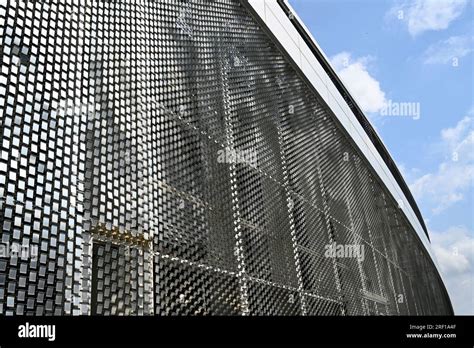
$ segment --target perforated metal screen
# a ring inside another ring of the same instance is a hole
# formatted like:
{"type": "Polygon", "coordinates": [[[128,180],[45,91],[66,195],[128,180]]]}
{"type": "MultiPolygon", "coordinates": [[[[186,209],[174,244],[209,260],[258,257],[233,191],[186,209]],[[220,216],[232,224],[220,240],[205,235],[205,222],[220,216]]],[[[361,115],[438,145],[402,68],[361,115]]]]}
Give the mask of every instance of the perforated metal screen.
{"type": "Polygon", "coordinates": [[[0,80],[0,200],[1,242],[10,248],[14,245],[28,247],[28,254],[0,258],[0,314],[241,315],[451,314],[449,301],[433,265],[396,203],[296,71],[239,1],[166,1],[1,1],[0,10],[2,50],[0,80]],[[363,252],[360,257],[330,256],[326,253],[330,245],[359,246],[363,252]]]}

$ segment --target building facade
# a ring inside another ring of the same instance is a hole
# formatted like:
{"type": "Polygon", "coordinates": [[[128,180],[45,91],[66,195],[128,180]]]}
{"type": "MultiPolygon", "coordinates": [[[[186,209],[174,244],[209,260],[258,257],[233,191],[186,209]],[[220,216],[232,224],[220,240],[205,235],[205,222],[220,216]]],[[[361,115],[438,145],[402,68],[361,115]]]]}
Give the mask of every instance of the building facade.
{"type": "Polygon", "coordinates": [[[4,254],[0,258],[0,314],[65,315],[95,314],[116,315],[393,315],[452,314],[451,303],[432,257],[421,215],[386,149],[330,67],[319,48],[286,2],[225,0],[109,1],[76,1],[65,2],[1,1],[0,10],[2,49],[0,80],[0,228],[4,254]]]}

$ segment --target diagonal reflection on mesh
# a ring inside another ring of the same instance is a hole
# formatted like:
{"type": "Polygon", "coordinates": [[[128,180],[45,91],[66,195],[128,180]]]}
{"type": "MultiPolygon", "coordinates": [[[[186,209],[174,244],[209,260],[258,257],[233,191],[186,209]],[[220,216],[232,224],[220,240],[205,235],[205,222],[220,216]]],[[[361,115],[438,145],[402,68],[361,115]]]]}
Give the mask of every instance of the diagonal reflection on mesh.
{"type": "Polygon", "coordinates": [[[86,3],[15,1],[0,3],[2,44],[0,82],[1,119],[0,194],[1,243],[38,246],[36,258],[0,257],[0,313],[8,315],[96,314],[107,315],[339,315],[448,314],[449,306],[433,265],[395,201],[299,75],[239,1],[95,1],[86,3]],[[325,256],[327,245],[364,245],[364,259],[325,256]]]}

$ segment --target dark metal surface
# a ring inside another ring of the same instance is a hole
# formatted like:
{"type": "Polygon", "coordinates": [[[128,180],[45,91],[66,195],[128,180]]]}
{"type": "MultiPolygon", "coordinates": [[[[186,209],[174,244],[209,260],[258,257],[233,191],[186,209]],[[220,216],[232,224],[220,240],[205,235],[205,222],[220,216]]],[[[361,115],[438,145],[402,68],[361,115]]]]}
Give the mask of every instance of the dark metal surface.
{"type": "Polygon", "coordinates": [[[429,241],[430,238],[424,220],[413,196],[398,168],[385,146],[368,120],[360,108],[345,87],[342,82],[317,47],[313,42],[306,31],[296,18],[295,16],[290,16],[291,12],[284,0],[277,0],[278,3],[288,16],[299,33],[325,71],[329,76],[337,89],[340,93],[355,116],[380,155],[394,177],[408,201],[414,212],[429,241]]]}

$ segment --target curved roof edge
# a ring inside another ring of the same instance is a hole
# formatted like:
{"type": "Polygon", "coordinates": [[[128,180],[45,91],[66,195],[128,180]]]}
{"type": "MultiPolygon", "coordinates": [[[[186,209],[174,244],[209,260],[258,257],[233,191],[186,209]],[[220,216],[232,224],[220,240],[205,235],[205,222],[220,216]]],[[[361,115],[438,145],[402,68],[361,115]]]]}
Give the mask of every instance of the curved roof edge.
{"type": "Polygon", "coordinates": [[[322,50],[289,3],[285,0],[240,0],[255,16],[256,20],[261,21],[276,41],[320,97],[352,139],[394,198],[412,226],[431,259],[443,284],[452,310],[448,293],[436,258],[431,247],[428,232],[420,211],[405,181],[386,147],[368,120],[335,72],[322,50]]]}

